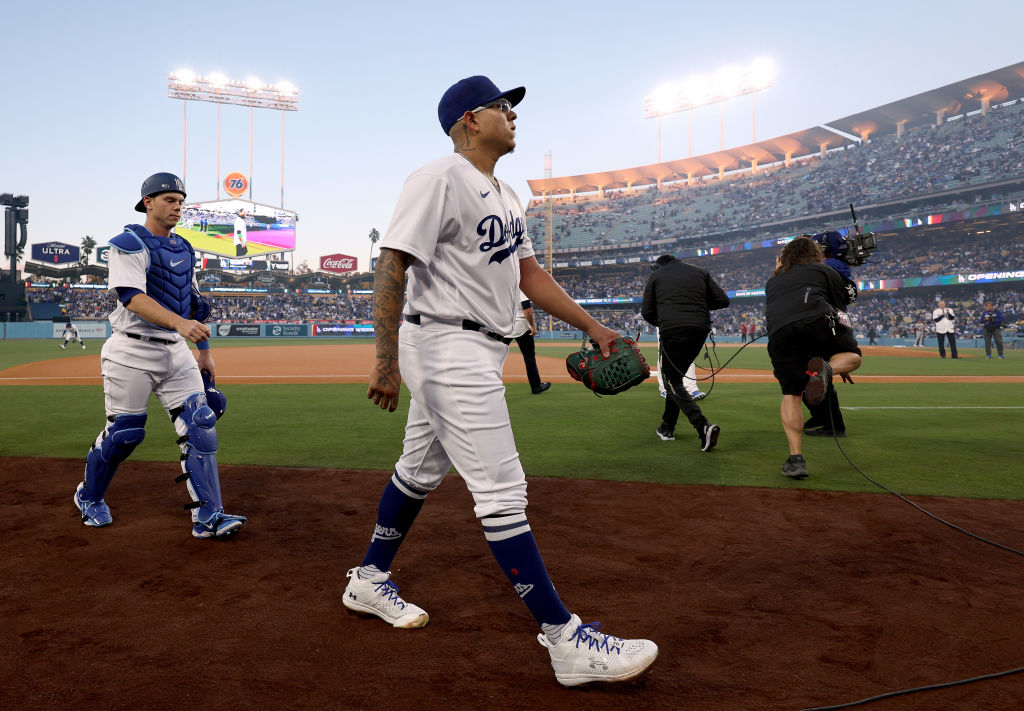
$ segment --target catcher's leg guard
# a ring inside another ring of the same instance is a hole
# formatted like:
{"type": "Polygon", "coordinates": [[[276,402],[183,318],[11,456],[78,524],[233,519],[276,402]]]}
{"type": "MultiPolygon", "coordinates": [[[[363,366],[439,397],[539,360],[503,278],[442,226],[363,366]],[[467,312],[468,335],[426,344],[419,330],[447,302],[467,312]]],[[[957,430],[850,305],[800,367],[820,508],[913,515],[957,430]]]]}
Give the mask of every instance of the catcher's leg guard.
{"type": "Polygon", "coordinates": [[[226,514],[223,509],[216,458],[218,440],[215,428],[216,416],[201,393],[194,393],[187,397],[184,403],[170,412],[179,437],[177,441],[180,447],[182,474],[175,478],[176,482],[185,481],[190,495],[193,501],[183,507],[192,511],[193,535],[198,538],[224,538],[238,532],[246,523],[246,517],[226,514]]]}
{"type": "Polygon", "coordinates": [[[76,504],[81,512],[83,523],[89,526],[101,527],[110,524],[112,520],[109,508],[104,500],[105,493],[120,463],[126,459],[144,438],[145,434],[144,428],[147,417],[146,412],[137,414],[125,414],[107,417],[109,424],[99,435],[88,453],[83,482],[79,485],[74,498],[76,504]]]}

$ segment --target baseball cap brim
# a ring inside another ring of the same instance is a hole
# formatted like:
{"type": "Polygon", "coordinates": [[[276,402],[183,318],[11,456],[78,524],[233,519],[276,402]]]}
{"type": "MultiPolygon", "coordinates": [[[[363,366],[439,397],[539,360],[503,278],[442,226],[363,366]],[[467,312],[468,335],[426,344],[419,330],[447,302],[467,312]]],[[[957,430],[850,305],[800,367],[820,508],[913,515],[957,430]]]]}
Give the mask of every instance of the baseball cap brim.
{"type": "Polygon", "coordinates": [[[144,203],[145,197],[154,197],[160,194],[167,192],[177,192],[181,194],[185,198],[185,193],[175,190],[164,190],[166,191],[161,191],[142,197],[135,207],[135,211],[145,214],[147,212],[144,203]]]}

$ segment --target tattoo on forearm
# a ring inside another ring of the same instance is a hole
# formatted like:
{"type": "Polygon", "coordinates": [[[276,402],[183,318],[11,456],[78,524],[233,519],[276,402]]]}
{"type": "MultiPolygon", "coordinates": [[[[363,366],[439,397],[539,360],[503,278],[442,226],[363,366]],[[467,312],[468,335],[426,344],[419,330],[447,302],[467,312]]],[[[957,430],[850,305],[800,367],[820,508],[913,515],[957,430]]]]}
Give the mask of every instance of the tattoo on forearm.
{"type": "Polygon", "coordinates": [[[389,249],[382,249],[376,264],[374,283],[373,307],[376,349],[376,354],[378,359],[396,363],[398,358],[398,331],[404,297],[406,274],[408,259],[406,255],[389,249]]]}

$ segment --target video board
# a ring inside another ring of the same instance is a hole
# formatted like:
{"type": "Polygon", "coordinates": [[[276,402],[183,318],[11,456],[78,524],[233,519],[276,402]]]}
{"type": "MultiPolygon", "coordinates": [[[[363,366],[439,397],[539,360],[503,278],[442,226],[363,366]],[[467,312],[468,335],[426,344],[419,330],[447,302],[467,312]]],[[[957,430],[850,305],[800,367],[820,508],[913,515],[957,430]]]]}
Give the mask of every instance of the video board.
{"type": "Polygon", "coordinates": [[[236,258],[290,251],[295,250],[295,231],[297,216],[295,212],[275,207],[237,199],[185,204],[175,232],[189,242],[196,251],[236,258]]]}

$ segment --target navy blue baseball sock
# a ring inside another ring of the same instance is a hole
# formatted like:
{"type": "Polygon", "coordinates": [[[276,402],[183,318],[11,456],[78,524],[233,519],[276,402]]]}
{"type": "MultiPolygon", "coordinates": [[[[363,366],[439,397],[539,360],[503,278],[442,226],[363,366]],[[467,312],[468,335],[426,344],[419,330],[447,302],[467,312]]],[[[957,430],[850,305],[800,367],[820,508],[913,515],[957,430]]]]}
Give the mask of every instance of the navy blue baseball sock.
{"type": "Polygon", "coordinates": [[[388,571],[399,548],[424,503],[427,493],[413,489],[398,479],[394,473],[383,493],[378,505],[378,513],[373,536],[361,565],[362,569],[373,567],[382,572],[388,571]]]}
{"type": "Polygon", "coordinates": [[[481,520],[487,541],[495,558],[536,620],[546,630],[553,626],[561,626],[570,620],[571,615],[563,604],[553,586],[529,526],[525,512],[514,514],[488,517],[481,520]]]}

